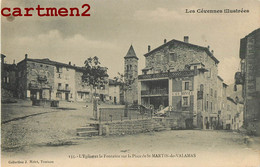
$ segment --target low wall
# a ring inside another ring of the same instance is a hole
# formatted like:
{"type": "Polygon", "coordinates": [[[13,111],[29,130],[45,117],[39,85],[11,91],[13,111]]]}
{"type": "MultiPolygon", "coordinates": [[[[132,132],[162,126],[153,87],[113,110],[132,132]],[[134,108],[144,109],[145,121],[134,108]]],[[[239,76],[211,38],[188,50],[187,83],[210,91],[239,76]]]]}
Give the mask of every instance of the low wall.
{"type": "Polygon", "coordinates": [[[14,92],[13,91],[1,88],[1,95],[2,99],[11,98],[15,97],[14,96],[14,92]]]}
{"type": "Polygon", "coordinates": [[[154,129],[154,121],[151,119],[144,119],[140,120],[127,120],[115,122],[105,123],[106,124],[101,124],[101,135],[122,135],[129,134],[142,133],[155,130],[154,129]]]}
{"type": "Polygon", "coordinates": [[[193,119],[192,114],[191,114],[188,112],[169,112],[167,113],[168,117],[165,118],[164,122],[165,126],[173,129],[191,129],[193,126],[193,119]]]}
{"type": "Polygon", "coordinates": [[[126,110],[125,108],[99,108],[99,112],[100,116],[99,118],[101,121],[102,122],[112,121],[112,122],[116,121],[120,121],[128,119],[130,120],[133,119],[138,119],[151,118],[151,114],[149,113],[142,112],[137,109],[130,109],[126,110]]]}

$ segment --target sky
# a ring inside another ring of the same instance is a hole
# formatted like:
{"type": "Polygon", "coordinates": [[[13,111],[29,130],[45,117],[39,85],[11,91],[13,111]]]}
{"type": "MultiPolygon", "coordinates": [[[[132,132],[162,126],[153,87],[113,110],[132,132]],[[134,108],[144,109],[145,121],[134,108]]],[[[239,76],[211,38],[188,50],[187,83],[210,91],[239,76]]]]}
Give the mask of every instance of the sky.
{"type": "Polygon", "coordinates": [[[163,44],[164,38],[168,41],[174,39],[182,41],[184,36],[189,36],[189,43],[207,47],[210,46],[210,50],[214,50],[215,57],[220,61],[219,66],[219,75],[223,78],[226,83],[230,84],[234,82],[234,73],[239,70],[239,51],[240,39],[244,37],[254,30],[260,27],[260,0],[185,0],[76,0],[1,0],[1,7],[32,7],[36,8],[38,4],[42,7],[77,7],[81,9],[82,4],[88,3],[91,7],[89,13],[92,15],[88,17],[38,17],[35,12],[33,17],[16,17],[13,19],[1,17],[1,53],[7,55],[6,59],[7,63],[13,63],[13,59],[17,63],[24,59],[24,55],[28,53],[28,57],[38,59],[43,58],[47,58],[65,63],[71,62],[79,66],[83,66],[85,60],[89,57],[95,56],[99,57],[102,65],[108,67],[108,72],[111,78],[117,75],[117,72],[123,73],[124,58],[131,44],[132,44],[139,59],[139,75],[145,66],[145,59],[143,55],[147,52],[148,44],[153,49],[163,44]],[[217,14],[185,13],[185,9],[243,9],[249,10],[249,13],[239,14],[217,14]]]}

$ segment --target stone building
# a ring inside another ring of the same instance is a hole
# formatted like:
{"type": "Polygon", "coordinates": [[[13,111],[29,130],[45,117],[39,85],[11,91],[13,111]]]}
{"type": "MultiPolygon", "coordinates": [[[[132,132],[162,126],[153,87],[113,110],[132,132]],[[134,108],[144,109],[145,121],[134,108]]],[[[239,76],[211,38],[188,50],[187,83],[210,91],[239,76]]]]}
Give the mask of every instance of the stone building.
{"type": "Polygon", "coordinates": [[[243,103],[237,102],[233,99],[231,97],[227,97],[226,110],[226,112],[224,112],[223,123],[223,128],[227,130],[238,130],[243,124],[243,103]]]}
{"type": "Polygon", "coordinates": [[[5,63],[5,57],[7,57],[3,54],[1,54],[1,94],[2,98],[6,98],[15,97],[16,95],[16,90],[17,86],[16,77],[17,67],[14,61],[13,64],[9,64],[5,63]]]}
{"type": "Polygon", "coordinates": [[[137,105],[138,97],[137,99],[138,89],[137,85],[138,81],[138,60],[139,60],[136,54],[132,45],[131,45],[125,57],[124,58],[124,79],[126,83],[126,84],[130,86],[127,86],[125,92],[124,101],[129,103],[131,104],[136,103],[137,105]]]}
{"type": "Polygon", "coordinates": [[[83,82],[82,83],[82,78],[83,74],[80,70],[76,70],[75,73],[75,87],[77,92],[76,93],[76,101],[83,101],[87,102],[85,101],[91,102],[92,91],[93,91],[92,87],[87,84],[89,83],[83,82]]]}
{"type": "Polygon", "coordinates": [[[211,52],[208,47],[203,47],[189,43],[189,37],[185,36],[184,41],[172,40],[168,42],[164,39],[164,44],[152,50],[148,47],[148,53],[144,54],[145,58],[145,67],[142,71],[143,74],[138,76],[138,86],[139,90],[138,95],[138,103],[148,106],[152,106],[156,109],[169,106],[173,114],[184,122],[186,126],[193,126],[201,128],[209,128],[215,126],[218,114],[217,105],[217,83],[218,69],[217,67],[219,62],[214,55],[212,50],[211,52]]]}
{"type": "Polygon", "coordinates": [[[260,28],[259,28],[241,39],[240,44],[240,50],[241,68],[241,72],[237,72],[235,76],[237,86],[241,84],[243,88],[242,93],[244,100],[244,123],[246,128],[250,131],[256,133],[260,136],[260,129],[259,131],[260,125],[260,65],[259,67],[260,61],[260,28]]]}
{"type": "Polygon", "coordinates": [[[123,99],[121,99],[123,92],[121,88],[121,84],[115,80],[111,79],[109,79],[109,99],[110,103],[115,104],[122,104],[123,99]]]}
{"type": "MultiPolygon", "coordinates": [[[[82,82],[83,68],[71,64],[71,61],[67,64],[54,61],[47,59],[34,59],[28,58],[26,53],[25,59],[17,64],[18,72],[18,76],[17,80],[18,86],[18,97],[21,98],[44,99],[49,100],[55,100],[78,101],[90,102],[92,98],[93,88],[86,83],[82,82]]],[[[108,86],[106,90],[104,86],[97,89],[97,96],[100,96],[101,101],[105,101],[105,99],[108,95],[108,86]]]]}
{"type": "Polygon", "coordinates": [[[224,83],[224,81],[220,76],[216,77],[218,78],[217,83],[218,88],[217,89],[217,104],[218,118],[217,123],[218,129],[223,129],[224,123],[225,118],[226,120],[226,115],[225,115],[227,111],[227,89],[228,85],[224,83]]]}

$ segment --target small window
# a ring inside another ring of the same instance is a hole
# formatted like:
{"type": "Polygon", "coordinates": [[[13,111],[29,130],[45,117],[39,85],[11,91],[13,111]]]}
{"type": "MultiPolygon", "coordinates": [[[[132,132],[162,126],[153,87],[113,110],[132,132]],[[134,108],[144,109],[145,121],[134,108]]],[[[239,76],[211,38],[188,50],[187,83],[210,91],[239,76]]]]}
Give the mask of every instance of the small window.
{"type": "Polygon", "coordinates": [[[217,98],[217,91],[215,89],[215,98],[217,98]]]}
{"type": "Polygon", "coordinates": [[[40,67],[43,67],[43,65],[40,65],[40,67]]]}
{"type": "Polygon", "coordinates": [[[58,83],[58,89],[61,89],[62,84],[60,83],[58,83]]]}
{"type": "Polygon", "coordinates": [[[189,82],[185,82],[185,90],[189,90],[189,82]]]}
{"type": "Polygon", "coordinates": [[[57,98],[62,98],[62,94],[59,92],[57,92],[56,95],[57,98]]]}
{"type": "Polygon", "coordinates": [[[213,89],[211,87],[210,91],[210,95],[213,96],[213,89]]]}
{"type": "Polygon", "coordinates": [[[175,53],[170,53],[170,61],[172,61],[176,62],[177,60],[177,54],[175,53]]]}
{"type": "Polygon", "coordinates": [[[204,87],[204,85],[202,83],[200,86],[200,91],[203,91],[204,87]]]}
{"type": "Polygon", "coordinates": [[[182,99],[182,106],[185,107],[189,106],[189,96],[183,96],[182,99]]]}
{"type": "Polygon", "coordinates": [[[161,55],[157,55],[156,58],[156,60],[158,63],[161,62],[161,55]]]}

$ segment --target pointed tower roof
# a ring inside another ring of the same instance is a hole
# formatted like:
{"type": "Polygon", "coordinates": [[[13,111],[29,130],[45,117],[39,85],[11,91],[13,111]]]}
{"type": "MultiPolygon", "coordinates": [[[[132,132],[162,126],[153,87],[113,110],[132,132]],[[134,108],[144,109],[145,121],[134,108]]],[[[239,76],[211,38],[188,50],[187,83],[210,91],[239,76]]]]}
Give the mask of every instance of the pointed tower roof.
{"type": "Polygon", "coordinates": [[[138,61],[138,57],[137,57],[135,52],[133,46],[131,45],[125,57],[124,56],[125,60],[127,58],[136,58],[138,61]]]}

